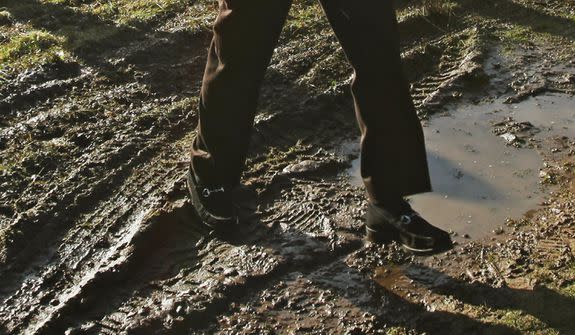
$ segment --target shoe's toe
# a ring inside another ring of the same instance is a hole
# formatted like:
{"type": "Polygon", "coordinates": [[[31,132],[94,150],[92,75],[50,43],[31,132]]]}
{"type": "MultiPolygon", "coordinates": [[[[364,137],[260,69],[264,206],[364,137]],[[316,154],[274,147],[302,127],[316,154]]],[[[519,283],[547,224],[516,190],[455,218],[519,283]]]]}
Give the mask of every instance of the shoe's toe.
{"type": "Polygon", "coordinates": [[[401,242],[404,247],[409,250],[418,253],[436,253],[445,251],[450,249],[453,244],[449,233],[431,224],[414,212],[411,216],[408,224],[403,224],[400,230],[401,242]]]}

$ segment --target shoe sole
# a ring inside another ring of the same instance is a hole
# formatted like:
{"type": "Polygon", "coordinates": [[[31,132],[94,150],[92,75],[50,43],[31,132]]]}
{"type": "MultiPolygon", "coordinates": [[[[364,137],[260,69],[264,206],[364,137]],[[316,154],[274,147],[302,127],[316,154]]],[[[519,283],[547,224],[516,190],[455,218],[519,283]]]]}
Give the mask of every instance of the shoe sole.
{"type": "Polygon", "coordinates": [[[219,218],[201,213],[202,212],[208,212],[199,200],[199,196],[196,190],[195,184],[192,178],[191,171],[188,170],[186,177],[187,185],[192,205],[196,214],[204,226],[212,230],[217,231],[224,231],[228,229],[224,229],[239,224],[239,217],[235,216],[235,223],[233,217],[227,218],[219,218]],[[210,221],[215,222],[211,224],[210,221]]]}
{"type": "Polygon", "coordinates": [[[451,247],[445,247],[431,248],[421,249],[412,247],[403,241],[400,231],[395,227],[391,225],[387,225],[382,229],[376,230],[367,226],[366,227],[366,240],[373,243],[380,244],[384,244],[389,243],[395,241],[399,243],[403,249],[414,254],[421,255],[427,255],[440,253],[451,249],[451,247]]]}

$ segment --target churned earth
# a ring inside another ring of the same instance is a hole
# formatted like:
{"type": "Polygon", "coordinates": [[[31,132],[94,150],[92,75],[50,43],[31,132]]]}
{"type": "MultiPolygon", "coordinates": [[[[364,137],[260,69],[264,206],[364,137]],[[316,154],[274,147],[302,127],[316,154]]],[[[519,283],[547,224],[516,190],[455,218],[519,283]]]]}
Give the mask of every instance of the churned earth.
{"type": "Polygon", "coordinates": [[[355,176],[358,135],[348,86],[352,72],[316,1],[296,0],[265,80],[244,180],[247,187],[236,194],[242,213],[242,228],[232,237],[221,239],[199,225],[187,198],[184,177],[189,146],[197,120],[197,97],[217,2],[194,0],[1,0],[0,11],[0,334],[270,334],[274,333],[409,334],[575,334],[575,79],[575,2],[554,0],[397,1],[403,56],[415,103],[425,128],[437,193],[410,200],[438,217],[434,223],[452,231],[457,247],[448,253],[426,258],[410,256],[395,244],[379,246],[363,242],[364,193],[355,176]],[[457,207],[465,213],[451,215],[457,207]],[[496,163],[481,162],[487,156],[496,163]]]}

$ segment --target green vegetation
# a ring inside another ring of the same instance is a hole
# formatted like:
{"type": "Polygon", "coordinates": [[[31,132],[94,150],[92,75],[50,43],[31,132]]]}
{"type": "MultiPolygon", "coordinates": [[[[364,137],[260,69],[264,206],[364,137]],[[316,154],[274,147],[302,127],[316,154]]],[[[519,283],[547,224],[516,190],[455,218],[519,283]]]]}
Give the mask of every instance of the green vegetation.
{"type": "Polygon", "coordinates": [[[42,31],[32,31],[15,37],[3,47],[0,53],[0,61],[8,61],[17,58],[46,51],[52,48],[58,44],[59,39],[49,33],[42,31]]]}
{"type": "Polygon", "coordinates": [[[45,31],[37,30],[33,30],[18,34],[9,38],[7,42],[0,44],[0,60],[3,70],[9,69],[15,71],[21,70],[39,64],[44,64],[58,61],[62,61],[71,58],[70,54],[66,52],[62,46],[64,39],[53,35],[45,31]]]}
{"type": "Polygon", "coordinates": [[[300,1],[296,1],[292,7],[284,29],[284,34],[292,36],[291,35],[302,33],[320,32],[324,29],[328,28],[327,20],[325,19],[323,11],[316,1],[304,0],[300,1]]]}
{"type": "Polygon", "coordinates": [[[413,333],[409,331],[402,327],[392,327],[388,329],[386,334],[391,335],[407,335],[413,333]]]}
{"type": "Polygon", "coordinates": [[[12,15],[8,11],[0,9],[0,26],[12,24],[13,19],[12,15]]]}
{"type": "Polygon", "coordinates": [[[524,334],[553,335],[557,335],[560,333],[553,329],[551,329],[545,324],[538,319],[521,311],[517,310],[510,310],[505,312],[501,317],[500,323],[506,325],[519,331],[524,334]]]}
{"type": "Polygon", "coordinates": [[[499,37],[506,52],[515,52],[519,46],[537,45],[535,46],[556,45],[556,52],[548,55],[558,62],[569,62],[573,57],[573,50],[575,50],[575,41],[567,39],[563,35],[567,34],[563,25],[559,22],[553,25],[541,23],[532,25],[506,24],[504,30],[498,30],[494,33],[499,37]]]}
{"type": "Polygon", "coordinates": [[[112,0],[108,1],[97,1],[91,4],[82,6],[82,11],[96,15],[102,19],[114,21],[117,25],[140,26],[152,23],[185,9],[189,1],[183,0],[156,0],[152,1],[148,0],[112,0]]]}
{"type": "Polygon", "coordinates": [[[515,25],[511,25],[509,29],[503,32],[503,36],[505,39],[507,41],[514,44],[517,43],[529,43],[533,36],[533,31],[526,27],[515,25]]]}
{"type": "Polygon", "coordinates": [[[186,0],[101,0],[93,1],[68,0],[40,0],[40,3],[60,7],[69,7],[80,13],[98,16],[100,19],[116,23],[118,25],[131,25],[140,26],[158,21],[166,17],[183,10],[190,2],[186,0]]]}
{"type": "Polygon", "coordinates": [[[3,78],[28,68],[40,66],[56,60],[68,60],[74,56],[81,61],[95,52],[125,45],[126,41],[134,41],[145,37],[147,31],[156,29],[169,18],[177,16],[182,25],[191,31],[208,30],[215,16],[217,3],[207,0],[198,0],[192,6],[189,0],[97,0],[93,1],[77,0],[8,0],[4,2],[5,8],[0,8],[0,69],[3,78]]]}
{"type": "Polygon", "coordinates": [[[423,0],[420,8],[424,16],[448,16],[452,14],[454,10],[458,7],[457,3],[447,0],[423,0]]]}

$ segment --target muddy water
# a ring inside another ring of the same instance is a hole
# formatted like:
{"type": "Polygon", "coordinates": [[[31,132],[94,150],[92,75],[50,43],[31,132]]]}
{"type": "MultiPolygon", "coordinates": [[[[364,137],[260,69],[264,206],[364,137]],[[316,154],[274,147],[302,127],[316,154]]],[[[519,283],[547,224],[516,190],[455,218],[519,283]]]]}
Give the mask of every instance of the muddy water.
{"type": "MultiPolygon", "coordinates": [[[[508,145],[505,139],[492,133],[493,124],[509,117],[518,122],[531,122],[540,132],[534,136],[538,138],[547,138],[551,136],[575,136],[575,101],[573,97],[562,95],[549,95],[530,99],[518,104],[503,104],[503,100],[490,103],[475,105],[469,104],[451,107],[447,115],[434,117],[426,123],[424,129],[434,192],[412,196],[409,200],[414,208],[433,223],[447,230],[451,230],[461,237],[477,239],[504,232],[506,218],[519,218],[528,210],[536,208],[544,198],[540,187],[539,170],[542,166],[542,158],[536,150],[527,148],[518,148],[508,145]]],[[[359,158],[352,162],[350,173],[352,184],[361,185],[361,179],[359,175],[359,158]]]]}
{"type": "Polygon", "coordinates": [[[523,122],[527,121],[538,127],[542,131],[536,136],[540,138],[561,136],[575,137],[575,97],[562,95],[547,95],[544,96],[532,98],[520,104],[509,106],[505,105],[509,111],[510,115],[518,122],[523,122]]]}

